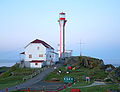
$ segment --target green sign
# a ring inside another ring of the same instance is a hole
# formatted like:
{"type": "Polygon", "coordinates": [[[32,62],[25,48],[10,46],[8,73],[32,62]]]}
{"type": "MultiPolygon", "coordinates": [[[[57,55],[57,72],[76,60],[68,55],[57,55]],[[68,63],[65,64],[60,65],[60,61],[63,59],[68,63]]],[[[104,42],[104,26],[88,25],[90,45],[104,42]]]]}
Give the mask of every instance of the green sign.
{"type": "Polygon", "coordinates": [[[64,83],[73,83],[74,82],[74,78],[72,77],[64,77],[64,83]]]}

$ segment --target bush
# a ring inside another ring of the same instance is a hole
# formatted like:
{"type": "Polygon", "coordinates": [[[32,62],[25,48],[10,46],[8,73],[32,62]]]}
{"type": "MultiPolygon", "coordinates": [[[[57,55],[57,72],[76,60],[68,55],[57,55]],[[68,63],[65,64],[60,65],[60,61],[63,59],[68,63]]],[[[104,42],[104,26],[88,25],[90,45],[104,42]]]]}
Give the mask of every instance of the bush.
{"type": "Polygon", "coordinates": [[[113,81],[109,78],[104,79],[105,82],[111,82],[113,81]]]}

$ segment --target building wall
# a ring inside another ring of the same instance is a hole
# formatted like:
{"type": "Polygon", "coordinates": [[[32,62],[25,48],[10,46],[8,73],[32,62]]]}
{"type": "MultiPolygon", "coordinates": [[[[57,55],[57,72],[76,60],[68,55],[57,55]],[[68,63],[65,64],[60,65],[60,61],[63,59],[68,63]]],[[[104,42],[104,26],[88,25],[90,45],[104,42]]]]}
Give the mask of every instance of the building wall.
{"type": "Polygon", "coordinates": [[[46,57],[46,61],[47,63],[45,64],[49,65],[54,64],[59,61],[59,54],[55,53],[53,49],[48,49],[47,47],[47,52],[45,53],[47,53],[46,57]]]}
{"type": "Polygon", "coordinates": [[[57,50],[57,52],[59,55],[60,58],[60,50],[57,50]]]}
{"type": "Polygon", "coordinates": [[[25,61],[39,60],[42,60],[46,61],[46,47],[45,47],[40,43],[32,43],[26,47],[25,50],[25,61]],[[32,55],[31,59],[30,57],[29,59],[29,55],[32,55]],[[44,55],[42,57],[38,56],[40,55],[44,55]]]}
{"type": "Polygon", "coordinates": [[[54,52],[52,56],[53,60],[54,63],[59,62],[59,54],[55,53],[54,52]]]}
{"type": "Polygon", "coordinates": [[[33,68],[41,68],[43,64],[42,61],[41,63],[37,63],[37,66],[36,63],[30,63],[30,67],[33,68]]]}
{"type": "Polygon", "coordinates": [[[52,65],[50,64],[55,63],[59,61],[59,55],[54,53],[53,54],[54,50],[53,49],[47,48],[43,45],[40,43],[30,43],[25,49],[25,67],[38,68],[38,67],[41,68],[43,66],[48,65],[52,65]],[[41,60],[45,62],[40,63],[36,65],[35,64],[34,62],[31,63],[29,62],[34,60],[38,60],[37,61],[41,60]],[[38,56],[41,55],[43,56],[38,56]]]}
{"type": "Polygon", "coordinates": [[[46,48],[46,61],[52,61],[52,53],[51,52],[55,51],[52,49],[46,48]]]}
{"type": "MultiPolygon", "coordinates": [[[[69,57],[72,56],[72,50],[66,50],[65,53],[65,57],[69,57]]],[[[59,55],[60,58],[60,50],[57,50],[57,52],[59,55]]],[[[61,57],[63,57],[63,53],[61,53],[61,57]]]]}

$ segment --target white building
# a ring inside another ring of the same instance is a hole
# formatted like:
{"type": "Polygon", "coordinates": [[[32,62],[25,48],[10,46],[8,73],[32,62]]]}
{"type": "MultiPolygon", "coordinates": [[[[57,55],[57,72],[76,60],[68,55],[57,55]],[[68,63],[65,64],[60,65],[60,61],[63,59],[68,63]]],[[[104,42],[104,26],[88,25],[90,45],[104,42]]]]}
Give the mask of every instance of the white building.
{"type": "MultiPolygon", "coordinates": [[[[72,56],[72,50],[65,50],[65,52],[64,57],[68,57],[72,56]]],[[[59,55],[60,58],[60,50],[57,50],[57,52],[59,55]]],[[[61,53],[61,57],[63,57],[63,53],[61,53]]]]}
{"type": "Polygon", "coordinates": [[[33,41],[28,44],[25,48],[25,51],[26,52],[20,53],[25,55],[24,62],[25,60],[25,67],[37,68],[41,68],[42,66],[54,64],[59,61],[59,55],[58,54],[54,52],[54,48],[50,46],[50,45],[43,41],[38,39],[37,39],[33,41]]]}

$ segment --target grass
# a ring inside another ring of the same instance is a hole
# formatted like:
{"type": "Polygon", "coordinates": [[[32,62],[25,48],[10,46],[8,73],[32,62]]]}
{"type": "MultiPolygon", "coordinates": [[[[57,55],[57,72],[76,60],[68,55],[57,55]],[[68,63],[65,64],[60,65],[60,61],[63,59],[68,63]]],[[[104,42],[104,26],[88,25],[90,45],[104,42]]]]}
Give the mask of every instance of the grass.
{"type": "Polygon", "coordinates": [[[57,78],[61,81],[65,81],[63,80],[65,76],[70,77],[74,77],[76,81],[79,81],[80,85],[85,84],[85,81],[83,80],[83,76],[89,76],[91,80],[91,84],[94,80],[95,79],[103,79],[107,77],[107,72],[106,74],[104,70],[95,69],[91,69],[82,67],[80,69],[76,70],[71,70],[71,73],[67,74],[65,72],[68,71],[64,68],[67,66],[63,66],[59,68],[58,67],[57,71],[55,71],[51,73],[46,77],[45,76],[44,80],[51,80],[53,78],[57,78]],[[63,72],[64,70],[64,73],[63,73],[59,75],[58,76],[57,72],[60,68],[63,72]],[[75,71],[79,71],[80,72],[75,72],[75,71]]]}
{"type": "MultiPolygon", "coordinates": [[[[21,91],[17,90],[19,91],[10,91],[13,92],[29,92],[27,91],[21,91]]],[[[43,92],[41,91],[28,91],[31,92],[43,92]]]]}
{"type": "MultiPolygon", "coordinates": [[[[109,90],[118,90],[118,85],[100,85],[99,86],[97,85],[97,86],[92,86],[92,87],[85,87],[85,88],[76,88],[81,90],[81,92],[111,92],[109,90]],[[108,91],[107,90],[108,90],[108,91]]],[[[71,88],[67,88],[58,92],[69,92],[71,88]]],[[[27,91],[12,91],[12,92],[27,92],[27,91]]],[[[29,91],[29,92],[33,92],[33,91],[29,91]]],[[[35,92],[35,91],[34,92],[35,92]]]]}
{"type": "Polygon", "coordinates": [[[12,86],[19,84],[23,82],[24,82],[23,79],[25,77],[29,75],[23,75],[26,73],[32,74],[34,72],[38,70],[38,69],[24,68],[19,68],[19,65],[15,65],[13,66],[9,69],[9,70],[5,72],[0,75],[0,89],[1,89],[12,86]],[[12,73],[17,74],[19,75],[15,75],[13,77],[11,73],[12,73]]]}
{"type": "Polygon", "coordinates": [[[22,83],[22,78],[25,76],[11,76],[9,77],[8,77],[0,79],[0,89],[1,89],[15,85],[20,84],[18,83],[22,83]]]}
{"type": "MultiPolygon", "coordinates": [[[[44,78],[44,82],[45,80],[49,81],[53,78],[57,78],[61,81],[64,82],[64,77],[74,77],[74,78],[76,82],[76,84],[74,85],[72,85],[72,87],[76,87],[89,85],[94,82],[94,79],[102,79],[102,80],[107,77],[107,73],[105,73],[105,71],[101,69],[97,68],[97,67],[92,69],[86,68],[82,66],[79,69],[75,70],[70,70],[71,73],[67,74],[68,73],[64,73],[69,70],[66,70],[66,66],[65,65],[57,69],[57,71],[56,71],[51,72],[49,75],[44,78]],[[84,79],[83,81],[83,76],[89,76],[90,78],[90,83],[86,83],[84,79]],[[59,71],[60,69],[64,72],[61,74],[57,74],[58,69],[59,71]]],[[[12,67],[6,72],[1,75],[0,76],[0,89],[8,87],[24,82],[22,79],[24,79],[22,78],[26,76],[22,75],[24,76],[11,76],[11,72],[16,73],[14,74],[22,73],[20,74],[27,73],[32,73],[38,69],[24,68],[19,68],[18,66],[14,66],[12,67]]],[[[85,88],[81,88],[79,89],[83,92],[89,92],[87,91],[94,92],[101,92],[104,90],[106,89],[104,88],[112,88],[110,87],[116,88],[116,86],[112,85],[112,86],[110,85],[108,86],[98,86],[85,88]],[[102,91],[98,91],[101,90],[102,90],[102,91]]],[[[66,88],[65,90],[61,91],[62,92],[69,92],[70,88],[66,88]]],[[[19,92],[21,91],[17,91],[15,92],[19,92]]]]}
{"type": "Polygon", "coordinates": [[[10,69],[10,67],[8,67],[2,66],[4,67],[0,67],[0,71],[6,71],[10,69]]]}
{"type": "MultiPolygon", "coordinates": [[[[81,90],[81,92],[111,92],[109,91],[105,91],[108,90],[112,90],[110,89],[114,90],[118,90],[118,85],[98,85],[100,86],[96,85],[98,86],[87,87],[83,88],[76,88],[81,90]]],[[[67,88],[61,91],[59,92],[69,92],[71,88],[67,88]]]]}
{"type": "MultiPolygon", "coordinates": [[[[91,69],[87,68],[81,66],[80,69],[75,70],[71,70],[71,74],[70,72],[69,74],[63,73],[59,75],[57,73],[58,70],[60,69],[65,72],[69,70],[66,70],[66,66],[63,66],[59,68],[58,67],[57,71],[55,71],[51,73],[43,79],[46,80],[51,80],[53,78],[57,78],[61,81],[64,82],[64,80],[63,80],[65,76],[70,77],[74,77],[76,81],[75,85],[72,85],[72,87],[76,87],[89,85],[93,83],[94,81],[94,79],[100,79],[105,80],[103,79],[107,77],[107,73],[105,73],[105,71],[101,69],[95,68],[91,69]],[[83,76],[89,76],[91,81],[89,82],[91,83],[87,83],[84,79],[83,81],[83,76]],[[75,72],[75,71],[79,71],[80,72],[75,72]]],[[[113,87],[113,88],[115,87],[116,89],[116,86],[112,86],[111,85],[107,86],[97,86],[85,88],[81,88],[79,89],[83,92],[89,92],[87,91],[92,92],[104,92],[105,88],[109,88],[113,87]]],[[[70,90],[70,88],[65,89],[67,90],[60,91],[63,92],[69,92],[70,90]]]]}
{"type": "MultiPolygon", "coordinates": [[[[57,71],[54,71],[49,74],[49,75],[44,78],[44,82],[46,80],[51,80],[53,78],[57,78],[61,81],[64,82],[63,78],[66,76],[70,77],[68,76],[70,76],[75,78],[76,82],[76,83],[72,85],[72,87],[76,87],[82,91],[80,92],[105,92],[107,90],[111,90],[109,89],[116,90],[118,89],[118,85],[103,85],[88,87],[83,88],[79,88],[80,86],[84,86],[89,85],[94,82],[94,79],[103,79],[107,77],[107,72],[106,74],[104,70],[101,70],[97,68],[91,69],[83,67],[79,67],[81,68],[77,70],[71,70],[72,73],[68,74],[65,73],[67,71],[65,67],[67,66],[63,66],[59,68],[58,67],[57,71]],[[83,79],[83,75],[88,76],[91,78],[91,82],[89,83],[85,82],[83,79]],[[64,71],[65,72],[59,75],[58,76],[57,72],[60,68],[63,72],[64,71]],[[80,71],[78,72],[73,72],[75,71],[80,71]]],[[[69,92],[71,88],[67,88],[65,89],[58,92],[69,92]]],[[[21,92],[19,91],[13,91],[16,92],[21,92]]]]}

